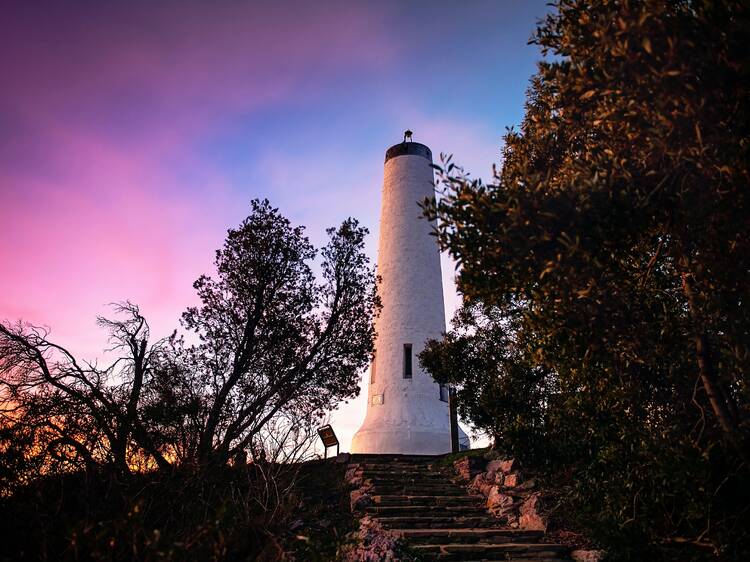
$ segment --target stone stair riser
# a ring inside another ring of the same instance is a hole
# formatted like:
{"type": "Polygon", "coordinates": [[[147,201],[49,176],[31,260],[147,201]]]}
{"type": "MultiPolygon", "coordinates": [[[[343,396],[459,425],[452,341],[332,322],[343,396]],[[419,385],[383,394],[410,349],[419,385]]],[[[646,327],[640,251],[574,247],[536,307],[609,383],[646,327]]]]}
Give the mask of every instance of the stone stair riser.
{"type": "Polygon", "coordinates": [[[444,496],[461,497],[466,495],[465,491],[449,489],[439,489],[408,486],[383,486],[375,485],[368,491],[372,496],[395,495],[413,496],[428,495],[434,494],[444,496]]]}
{"type": "Polygon", "coordinates": [[[468,505],[478,507],[482,507],[486,504],[484,498],[480,496],[449,495],[445,496],[419,495],[415,496],[401,495],[381,495],[372,497],[376,505],[389,506],[394,505],[417,505],[421,506],[432,505],[447,506],[468,505]]]}
{"type": "Polygon", "coordinates": [[[424,516],[428,517],[433,515],[463,517],[478,516],[482,516],[486,515],[486,511],[482,507],[460,506],[374,506],[366,509],[367,513],[378,517],[401,516],[409,516],[413,517],[424,516]]]}
{"type": "Polygon", "coordinates": [[[378,519],[385,528],[403,528],[424,529],[459,528],[485,528],[498,526],[499,522],[496,518],[477,516],[479,517],[458,517],[391,516],[387,517],[378,517],[378,519]]]}
{"type": "Polygon", "coordinates": [[[452,482],[446,482],[446,479],[437,474],[433,475],[421,475],[417,473],[400,474],[396,473],[392,473],[380,475],[365,472],[362,476],[366,479],[385,483],[390,482],[398,482],[424,484],[428,485],[432,484],[436,485],[443,484],[452,484],[452,482]]]}
{"type": "Polygon", "coordinates": [[[420,554],[420,560],[428,561],[433,560],[438,560],[441,562],[485,562],[497,560],[503,560],[507,562],[517,560],[520,562],[571,562],[570,558],[566,556],[553,556],[545,555],[541,556],[524,554],[513,554],[508,553],[504,554],[492,554],[478,558],[471,556],[467,557],[462,554],[420,554]]]}
{"type": "Polygon", "coordinates": [[[366,471],[388,472],[403,471],[417,471],[429,473],[440,472],[440,471],[427,466],[408,464],[379,464],[363,463],[358,465],[359,469],[366,471]]]}
{"type": "Polygon", "coordinates": [[[464,560],[468,557],[489,560],[559,559],[566,553],[567,549],[558,545],[542,544],[480,544],[472,545],[460,544],[438,545],[415,545],[411,547],[424,558],[440,560],[464,560]]]}
{"type": "MultiPolygon", "coordinates": [[[[466,529],[464,534],[452,533],[439,534],[440,529],[428,529],[422,530],[430,533],[422,535],[416,534],[405,535],[394,529],[399,535],[404,537],[410,545],[436,545],[459,544],[505,544],[523,542],[533,543],[539,540],[541,536],[537,534],[518,532],[513,535],[506,535],[494,533],[481,533],[486,530],[484,529],[466,529]]],[[[494,529],[485,529],[491,532],[494,529]]]]}

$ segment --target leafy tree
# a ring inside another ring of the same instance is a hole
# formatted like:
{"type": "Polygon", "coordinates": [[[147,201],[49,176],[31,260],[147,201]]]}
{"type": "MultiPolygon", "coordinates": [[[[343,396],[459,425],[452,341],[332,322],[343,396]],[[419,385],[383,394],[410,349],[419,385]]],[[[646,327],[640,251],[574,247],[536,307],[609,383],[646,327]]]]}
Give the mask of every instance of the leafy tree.
{"type": "MultiPolygon", "coordinates": [[[[549,57],[533,77],[521,130],[507,133],[502,167],[490,184],[470,180],[448,160],[443,168],[443,199],[426,205],[429,216],[440,219],[439,241],[461,265],[457,280],[468,307],[480,304],[495,319],[491,328],[472,322],[476,336],[463,343],[470,355],[489,346],[487,338],[495,330],[498,357],[521,351],[518,373],[501,366],[487,371],[487,381],[507,392],[543,368],[555,382],[543,393],[546,464],[575,474],[577,509],[612,546],[621,540],[621,554],[667,541],[734,555],[748,548],[746,535],[747,473],[750,343],[750,253],[748,196],[750,133],[748,94],[750,10],[747,2],[570,0],[557,3],[555,11],[541,22],[533,39],[549,57]]],[[[441,366],[440,346],[433,343],[423,360],[460,384],[476,381],[475,363],[456,361],[453,375],[441,366]]],[[[524,413],[540,405],[539,394],[525,390],[526,403],[511,407],[524,413]]],[[[515,450],[531,450],[522,440],[503,434],[515,450]]],[[[444,357],[461,337],[454,333],[445,344],[444,357]]],[[[528,430],[539,427],[536,420],[519,418],[528,430]]],[[[498,410],[496,401],[486,413],[498,410]]]]}
{"type": "Polygon", "coordinates": [[[349,218],[337,229],[328,229],[330,242],[322,251],[322,284],[316,284],[310,263],[317,253],[299,227],[294,227],[265,201],[253,201],[253,212],[237,230],[230,230],[224,246],[216,255],[217,279],[203,276],[194,283],[202,304],[187,310],[183,317],[184,326],[199,335],[200,343],[186,349],[187,370],[195,374],[197,385],[205,390],[197,455],[202,463],[214,457],[222,462],[251,445],[261,429],[278,414],[293,410],[302,418],[321,414],[343,399],[355,396],[359,390],[358,375],[368,362],[374,335],[372,319],[376,303],[373,274],[363,251],[367,230],[349,218]]]}
{"type": "Polygon", "coordinates": [[[527,354],[521,336],[519,319],[496,307],[488,307],[476,302],[462,307],[453,318],[452,329],[441,341],[430,340],[420,355],[421,364],[441,383],[453,385],[457,393],[458,414],[464,419],[470,420],[475,428],[492,437],[496,447],[503,448],[510,454],[521,453],[528,459],[543,462],[547,457],[548,414],[550,398],[558,392],[556,374],[527,354]]]}

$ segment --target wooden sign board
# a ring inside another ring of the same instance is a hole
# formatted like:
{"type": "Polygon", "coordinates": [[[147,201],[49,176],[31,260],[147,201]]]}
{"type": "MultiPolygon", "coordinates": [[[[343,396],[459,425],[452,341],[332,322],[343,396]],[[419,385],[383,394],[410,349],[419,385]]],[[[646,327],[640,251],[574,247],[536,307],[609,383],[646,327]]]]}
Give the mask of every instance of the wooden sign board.
{"type": "Polygon", "coordinates": [[[318,434],[322,441],[325,449],[325,458],[327,458],[327,450],[329,447],[336,446],[337,448],[337,456],[339,449],[339,442],[332,427],[330,425],[326,425],[321,427],[317,429],[318,434]]]}

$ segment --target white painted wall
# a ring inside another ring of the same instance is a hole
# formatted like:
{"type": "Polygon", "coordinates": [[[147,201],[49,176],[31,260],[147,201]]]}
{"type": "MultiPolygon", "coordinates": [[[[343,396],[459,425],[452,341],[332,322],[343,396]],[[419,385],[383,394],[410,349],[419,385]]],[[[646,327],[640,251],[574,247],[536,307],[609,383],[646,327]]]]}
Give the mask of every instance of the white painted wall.
{"type": "Polygon", "coordinates": [[[439,253],[435,237],[430,235],[433,224],[422,218],[418,202],[434,195],[433,172],[428,159],[419,155],[407,154],[390,158],[386,163],[382,195],[377,271],[381,279],[378,289],[383,307],[375,325],[377,333],[376,342],[375,379],[369,383],[367,412],[364,422],[352,439],[352,453],[369,453],[441,454],[451,451],[448,404],[439,399],[439,385],[419,367],[418,355],[422,350],[427,339],[440,337],[445,330],[444,307],[439,253]],[[403,379],[403,345],[412,343],[412,379],[403,379]],[[373,397],[381,395],[383,404],[374,403],[373,397]]]}

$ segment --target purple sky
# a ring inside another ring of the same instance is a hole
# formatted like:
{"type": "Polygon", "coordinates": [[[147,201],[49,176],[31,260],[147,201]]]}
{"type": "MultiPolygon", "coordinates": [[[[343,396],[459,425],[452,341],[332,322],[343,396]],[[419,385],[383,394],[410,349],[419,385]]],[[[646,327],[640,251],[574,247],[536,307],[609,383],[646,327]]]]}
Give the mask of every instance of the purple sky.
{"type": "MultiPolygon", "coordinates": [[[[93,1],[57,2],[10,0],[0,14],[0,271],[0,319],[22,319],[52,327],[54,339],[84,356],[95,357],[106,343],[94,320],[110,302],[129,299],[139,303],[158,337],[175,328],[181,311],[195,298],[191,284],[202,273],[211,271],[214,250],[220,246],[227,230],[247,215],[250,198],[266,197],[294,222],[306,225],[312,241],[323,242],[325,228],[353,215],[370,228],[369,252],[375,260],[383,153],[408,128],[436,154],[449,153],[474,176],[487,177],[498,156],[504,127],[520,123],[528,80],[540,55],[527,41],[536,21],[548,9],[544,1],[238,2],[145,1],[109,2],[93,1]]],[[[364,400],[357,399],[334,414],[333,422],[346,449],[364,414],[364,400]]],[[[450,265],[444,260],[448,315],[456,305],[450,265]]]]}

